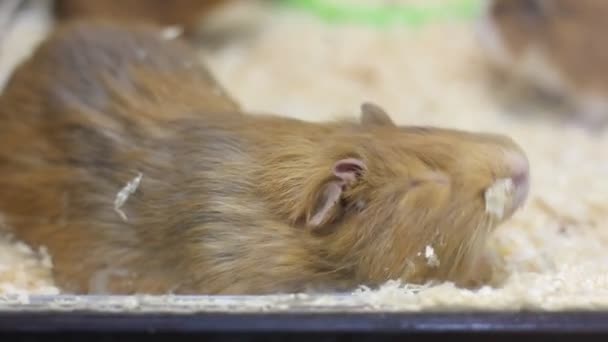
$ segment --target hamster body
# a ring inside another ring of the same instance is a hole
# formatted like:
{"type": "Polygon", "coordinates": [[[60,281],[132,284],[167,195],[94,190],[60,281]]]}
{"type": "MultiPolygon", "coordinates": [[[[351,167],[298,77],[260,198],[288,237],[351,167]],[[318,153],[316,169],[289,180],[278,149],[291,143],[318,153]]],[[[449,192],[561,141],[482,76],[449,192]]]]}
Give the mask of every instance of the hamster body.
{"type": "Polygon", "coordinates": [[[489,233],[523,204],[528,190],[528,161],[522,149],[508,137],[428,127],[398,127],[380,107],[366,103],[361,108],[361,121],[314,123],[274,115],[246,114],[195,60],[195,53],[179,42],[163,40],[155,29],[144,26],[123,27],[99,23],[72,23],[54,32],[14,73],[0,99],[0,211],[17,237],[33,246],[46,246],[53,260],[55,282],[66,293],[108,293],[257,294],[286,292],[350,290],[360,285],[376,286],[394,278],[416,283],[434,280],[465,284],[479,278],[482,251],[489,233]],[[484,192],[499,179],[509,179],[513,185],[504,205],[504,215],[494,215],[486,209],[484,192]]]}
{"type": "Polygon", "coordinates": [[[548,93],[564,98],[574,106],[577,112],[575,117],[593,125],[608,123],[608,45],[603,41],[608,33],[608,2],[592,0],[487,0],[486,9],[479,22],[479,37],[483,48],[489,58],[495,65],[511,74],[524,79],[548,93]]]}

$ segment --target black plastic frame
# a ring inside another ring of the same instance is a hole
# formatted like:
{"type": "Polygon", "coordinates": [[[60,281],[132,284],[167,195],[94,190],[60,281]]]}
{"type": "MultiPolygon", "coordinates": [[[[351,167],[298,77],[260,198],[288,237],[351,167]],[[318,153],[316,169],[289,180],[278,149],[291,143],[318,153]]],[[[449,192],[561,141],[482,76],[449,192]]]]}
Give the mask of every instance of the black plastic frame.
{"type": "Polygon", "coordinates": [[[267,308],[258,308],[259,296],[176,296],[169,306],[164,302],[155,302],[154,298],[139,298],[136,307],[123,306],[125,298],[120,296],[61,296],[40,296],[7,298],[0,306],[0,342],[18,340],[37,341],[39,337],[55,339],[59,341],[78,340],[122,340],[131,341],[143,338],[175,339],[196,337],[196,341],[219,340],[298,340],[315,342],[345,340],[392,340],[403,336],[420,338],[464,335],[469,342],[474,337],[493,341],[529,337],[539,340],[552,340],[595,339],[608,342],[608,311],[567,311],[555,312],[454,310],[443,312],[399,312],[369,307],[363,302],[357,302],[356,297],[341,295],[332,296],[332,302],[317,301],[315,296],[289,296],[267,297],[274,304],[267,308]]]}
{"type": "Polygon", "coordinates": [[[608,312],[567,312],[553,313],[513,312],[507,313],[487,312],[455,313],[390,313],[386,312],[360,313],[202,313],[183,314],[60,312],[2,312],[0,316],[0,341],[24,340],[31,341],[52,339],[58,341],[79,340],[127,341],[144,340],[249,341],[379,341],[412,339],[419,341],[429,338],[455,337],[460,336],[468,341],[477,340],[502,341],[517,339],[532,339],[536,341],[546,341],[588,340],[608,341],[608,312]]]}
{"type": "Polygon", "coordinates": [[[214,313],[168,314],[142,313],[133,314],[121,313],[52,312],[1,312],[0,317],[0,333],[17,332],[25,333],[66,331],[75,332],[109,332],[132,333],[152,332],[165,333],[295,333],[484,333],[523,333],[588,334],[608,334],[608,312],[597,313],[589,312],[535,313],[531,312],[513,313],[480,312],[468,313],[390,313],[386,312],[360,313],[214,313]]]}

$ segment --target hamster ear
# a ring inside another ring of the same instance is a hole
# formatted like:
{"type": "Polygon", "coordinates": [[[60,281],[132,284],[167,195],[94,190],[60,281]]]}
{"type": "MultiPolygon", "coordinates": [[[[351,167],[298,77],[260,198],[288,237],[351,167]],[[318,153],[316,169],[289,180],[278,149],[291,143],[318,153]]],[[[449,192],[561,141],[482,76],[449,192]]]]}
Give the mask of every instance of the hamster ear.
{"type": "Polygon", "coordinates": [[[364,125],[390,126],[396,126],[395,124],[388,114],[379,106],[370,102],[366,102],[361,105],[361,124],[364,125]]]}
{"type": "Polygon", "coordinates": [[[317,229],[334,220],[341,213],[341,209],[340,201],[344,192],[358,180],[366,169],[365,165],[361,160],[353,158],[348,158],[337,161],[333,166],[332,171],[334,178],[322,186],[319,190],[312,207],[307,216],[306,225],[314,229],[317,229]]]}

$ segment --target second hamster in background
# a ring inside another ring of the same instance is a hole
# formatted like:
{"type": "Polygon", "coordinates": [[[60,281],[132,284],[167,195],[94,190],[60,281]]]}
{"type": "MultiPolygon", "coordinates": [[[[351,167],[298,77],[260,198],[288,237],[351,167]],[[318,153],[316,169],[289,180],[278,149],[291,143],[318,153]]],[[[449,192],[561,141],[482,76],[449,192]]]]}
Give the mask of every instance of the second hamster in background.
{"type": "Polygon", "coordinates": [[[608,1],[596,0],[488,0],[479,27],[480,41],[491,61],[501,68],[516,76],[526,79],[546,92],[566,98],[575,108],[574,118],[590,126],[598,125],[605,127],[608,122],[608,45],[606,38],[608,31],[608,1]]]}
{"type": "Polygon", "coordinates": [[[162,26],[181,26],[187,35],[194,34],[206,15],[221,7],[239,0],[118,0],[83,0],[54,0],[54,12],[57,18],[61,21],[79,19],[106,19],[119,20],[125,22],[141,21],[162,26]]]}
{"type": "Polygon", "coordinates": [[[68,293],[108,293],[257,294],[286,292],[351,290],[361,285],[378,286],[393,278],[414,283],[449,280],[466,287],[486,282],[492,270],[484,267],[484,249],[491,233],[525,203],[529,186],[529,163],[523,148],[506,136],[431,127],[398,126],[379,105],[362,104],[359,120],[313,123],[280,116],[244,113],[199,62],[196,51],[179,39],[164,40],[157,27],[86,21],[60,27],[16,70],[0,100],[0,209],[16,237],[34,247],[46,246],[53,260],[55,283],[68,293]],[[488,207],[488,193],[493,193],[492,208],[488,207]],[[504,195],[494,193],[497,182],[504,195]]]}

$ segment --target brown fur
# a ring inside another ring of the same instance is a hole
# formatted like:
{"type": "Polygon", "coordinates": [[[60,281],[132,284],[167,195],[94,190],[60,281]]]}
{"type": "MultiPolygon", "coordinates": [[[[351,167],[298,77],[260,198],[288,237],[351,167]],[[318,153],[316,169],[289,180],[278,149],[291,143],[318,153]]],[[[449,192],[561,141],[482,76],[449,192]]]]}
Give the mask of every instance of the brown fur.
{"type": "Polygon", "coordinates": [[[507,60],[503,61],[512,72],[515,64],[521,62],[532,48],[545,60],[562,80],[559,85],[548,84],[539,80],[527,70],[523,76],[534,76],[529,79],[545,90],[556,95],[569,97],[576,106],[588,117],[598,116],[604,118],[599,121],[604,123],[608,117],[608,46],[605,42],[605,38],[608,33],[608,1],[586,0],[490,0],[487,13],[483,16],[497,29],[498,38],[508,54],[507,60]]]}
{"type": "MultiPolygon", "coordinates": [[[[74,23],[55,32],[15,73],[0,100],[0,209],[17,236],[33,246],[45,245],[53,256],[55,281],[67,293],[157,293],[254,294],[316,290],[348,290],[362,284],[374,286],[395,278],[409,281],[450,280],[464,285],[485,275],[476,267],[488,234],[501,222],[486,213],[483,192],[497,179],[518,173],[507,160],[509,154],[527,162],[523,151],[508,137],[427,127],[397,127],[382,109],[369,103],[363,106],[362,122],[311,123],[278,116],[244,114],[195,60],[195,53],[179,41],[162,41],[155,29],[135,25],[127,29],[112,24],[74,23]],[[112,208],[117,192],[140,172],[143,176],[140,186],[123,207],[128,219],[124,221],[112,208]],[[313,219],[335,191],[344,191],[318,223],[313,219]],[[437,267],[427,265],[423,248],[431,244],[442,263],[437,267]]],[[[504,219],[510,217],[516,206],[511,207],[504,219]]]]}
{"type": "Polygon", "coordinates": [[[115,0],[55,0],[54,11],[57,18],[62,21],[76,19],[107,19],[127,21],[131,22],[135,20],[164,26],[179,25],[184,27],[186,34],[194,34],[200,21],[209,13],[230,1],[230,0],[115,0]]]}

